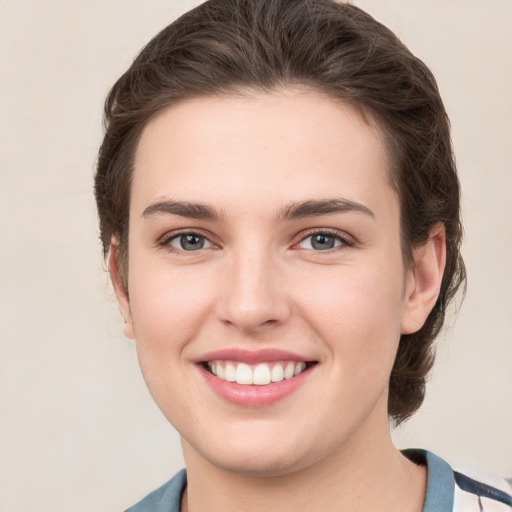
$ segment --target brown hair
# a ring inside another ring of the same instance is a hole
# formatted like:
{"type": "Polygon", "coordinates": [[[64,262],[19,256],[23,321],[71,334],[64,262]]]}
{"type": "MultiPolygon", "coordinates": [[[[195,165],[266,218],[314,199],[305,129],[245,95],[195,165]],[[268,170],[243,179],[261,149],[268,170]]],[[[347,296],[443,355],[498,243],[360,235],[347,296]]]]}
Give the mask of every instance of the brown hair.
{"type": "Polygon", "coordinates": [[[100,221],[100,234],[105,256],[115,238],[121,272],[126,287],[128,258],[127,249],[130,191],[134,155],[142,130],[151,118],[171,105],[189,98],[234,93],[248,89],[268,92],[283,86],[302,86],[348,103],[376,119],[385,137],[392,170],[390,179],[400,199],[402,247],[405,264],[412,264],[412,250],[426,241],[433,225],[442,221],[446,230],[447,263],[438,300],[422,328],[414,334],[402,335],[390,380],[389,414],[398,424],[412,415],[423,402],[426,378],[434,360],[433,341],[443,325],[446,308],[465,279],[464,265],[459,251],[462,234],[459,206],[459,185],[452,153],[448,119],[434,78],[429,69],[406,48],[393,33],[359,8],[329,0],[210,0],[180,17],[151,40],[112,88],[105,103],[105,136],[100,149],[95,180],[95,191],[100,221]]]}

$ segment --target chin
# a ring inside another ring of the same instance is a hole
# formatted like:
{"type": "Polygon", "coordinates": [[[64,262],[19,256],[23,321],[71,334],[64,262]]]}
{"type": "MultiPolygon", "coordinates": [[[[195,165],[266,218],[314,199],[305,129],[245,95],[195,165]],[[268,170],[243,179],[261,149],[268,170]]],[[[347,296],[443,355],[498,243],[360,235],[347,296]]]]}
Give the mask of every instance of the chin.
{"type": "Polygon", "coordinates": [[[253,436],[251,442],[247,442],[251,437],[243,436],[223,436],[223,441],[219,442],[199,443],[183,443],[184,453],[194,456],[206,461],[213,466],[224,471],[245,476],[260,477],[274,477],[287,475],[299,471],[307,466],[310,458],[304,448],[305,443],[293,438],[280,436],[253,436]]]}
{"type": "Polygon", "coordinates": [[[228,457],[210,457],[210,463],[222,470],[228,472],[245,476],[260,478],[285,476],[297,472],[304,468],[307,464],[303,461],[291,456],[269,454],[262,455],[260,452],[252,454],[232,454],[228,457]]]}

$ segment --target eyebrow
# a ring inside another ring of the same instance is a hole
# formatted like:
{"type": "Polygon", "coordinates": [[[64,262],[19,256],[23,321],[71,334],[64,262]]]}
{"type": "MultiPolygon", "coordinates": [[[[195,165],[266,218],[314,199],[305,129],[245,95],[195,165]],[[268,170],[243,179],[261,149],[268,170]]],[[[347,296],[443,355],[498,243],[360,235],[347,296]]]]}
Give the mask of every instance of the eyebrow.
{"type": "MultiPolygon", "coordinates": [[[[364,214],[374,218],[374,214],[370,209],[363,205],[349,200],[336,198],[337,199],[318,200],[296,201],[290,203],[281,209],[275,217],[276,222],[281,222],[319,216],[339,213],[354,212],[364,214]]],[[[168,214],[201,220],[207,220],[219,222],[225,220],[225,216],[223,212],[219,212],[212,206],[207,204],[192,202],[165,200],[152,204],[145,209],[142,215],[145,218],[155,215],[162,214],[168,214]]]]}
{"type": "Polygon", "coordinates": [[[311,200],[300,202],[292,202],[280,210],[276,218],[278,222],[332,214],[351,212],[361,213],[369,216],[375,219],[375,215],[370,209],[363,205],[349,200],[336,198],[337,199],[319,200],[311,200]]]}
{"type": "Polygon", "coordinates": [[[167,200],[155,203],[147,207],[144,211],[142,215],[145,218],[161,213],[176,215],[183,217],[202,220],[220,221],[224,219],[224,215],[213,207],[209,205],[200,203],[167,200]]]}

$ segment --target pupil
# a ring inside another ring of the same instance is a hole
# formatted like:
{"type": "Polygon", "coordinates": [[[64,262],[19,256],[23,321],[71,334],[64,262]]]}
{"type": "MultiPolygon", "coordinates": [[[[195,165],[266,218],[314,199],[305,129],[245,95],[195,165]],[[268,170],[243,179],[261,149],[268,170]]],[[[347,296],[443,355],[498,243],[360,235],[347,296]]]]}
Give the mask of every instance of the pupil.
{"type": "Polygon", "coordinates": [[[312,246],[316,249],[321,250],[325,250],[330,249],[334,247],[334,238],[326,235],[318,234],[320,235],[315,235],[312,240],[312,246]]]}
{"type": "Polygon", "coordinates": [[[204,239],[200,237],[192,235],[185,235],[181,237],[181,245],[183,249],[188,250],[196,250],[201,249],[204,245],[204,239]]]}

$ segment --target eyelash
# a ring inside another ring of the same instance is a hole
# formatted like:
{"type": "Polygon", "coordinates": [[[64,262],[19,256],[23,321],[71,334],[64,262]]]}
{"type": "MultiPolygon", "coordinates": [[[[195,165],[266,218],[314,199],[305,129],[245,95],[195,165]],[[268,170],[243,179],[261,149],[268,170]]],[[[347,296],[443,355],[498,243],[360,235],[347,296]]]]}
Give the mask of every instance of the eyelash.
{"type": "Polygon", "coordinates": [[[202,251],[202,248],[195,251],[187,251],[183,249],[177,249],[170,245],[172,241],[184,236],[191,236],[206,240],[211,244],[216,245],[210,241],[208,236],[202,233],[195,231],[181,231],[179,232],[174,232],[170,234],[167,234],[158,241],[158,245],[166,249],[168,252],[177,254],[198,253],[202,251]]]}
{"type": "MultiPolygon", "coordinates": [[[[341,242],[340,245],[329,249],[313,251],[313,252],[326,254],[331,253],[337,250],[353,247],[355,243],[352,239],[342,232],[328,228],[321,229],[315,229],[308,231],[305,235],[301,237],[299,241],[294,244],[294,247],[300,244],[306,240],[316,235],[325,235],[338,241],[341,242]]],[[[167,234],[158,241],[158,245],[164,248],[169,252],[178,254],[197,253],[201,252],[203,248],[193,251],[188,251],[184,249],[177,249],[170,245],[171,241],[178,239],[183,236],[191,236],[206,240],[206,241],[214,246],[216,245],[209,240],[208,236],[202,233],[195,231],[182,231],[167,234]]],[[[302,249],[305,250],[313,250],[311,249],[302,249]]]]}
{"type": "Polygon", "coordinates": [[[308,232],[305,236],[302,236],[298,243],[293,245],[298,245],[306,240],[315,236],[316,235],[325,235],[338,241],[341,242],[339,246],[328,249],[313,251],[316,253],[320,253],[329,254],[335,251],[353,247],[355,243],[352,238],[348,237],[345,233],[334,229],[324,228],[322,229],[313,229],[308,232]]]}

